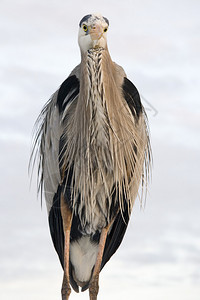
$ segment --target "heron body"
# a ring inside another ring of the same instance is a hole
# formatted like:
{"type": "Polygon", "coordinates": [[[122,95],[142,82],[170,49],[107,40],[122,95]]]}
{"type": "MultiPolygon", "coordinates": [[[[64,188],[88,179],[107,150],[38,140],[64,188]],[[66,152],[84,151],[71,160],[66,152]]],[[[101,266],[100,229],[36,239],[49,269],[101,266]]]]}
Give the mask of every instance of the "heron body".
{"type": "Polygon", "coordinates": [[[148,172],[150,161],[150,146],[145,113],[136,87],[128,80],[122,67],[113,62],[108,51],[106,36],[109,24],[108,20],[100,15],[87,15],[80,21],[79,36],[79,44],[81,52],[81,63],[71,73],[51,98],[44,108],[39,118],[41,123],[36,137],[35,148],[39,147],[40,154],[39,173],[41,177],[40,184],[44,189],[49,217],[49,223],[52,239],[64,271],[64,276],[62,290],[62,299],[69,299],[70,285],[78,292],[80,286],[84,292],[89,287],[90,300],[96,300],[98,292],[98,279],[100,271],[118,248],[124,236],[135,199],[138,193],[139,186],[148,172]]]}

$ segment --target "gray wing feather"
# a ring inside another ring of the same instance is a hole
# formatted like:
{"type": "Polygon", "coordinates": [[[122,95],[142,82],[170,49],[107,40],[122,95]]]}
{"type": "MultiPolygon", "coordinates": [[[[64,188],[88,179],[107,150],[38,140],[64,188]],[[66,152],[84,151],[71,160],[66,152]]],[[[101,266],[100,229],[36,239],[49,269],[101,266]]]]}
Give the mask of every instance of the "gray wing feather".
{"type": "Polygon", "coordinates": [[[43,158],[43,179],[44,191],[47,207],[48,212],[49,212],[53,202],[53,197],[57,190],[59,184],[61,180],[59,166],[59,144],[60,138],[62,134],[62,126],[60,121],[60,117],[57,106],[52,103],[51,102],[52,106],[49,110],[45,119],[46,125],[46,132],[42,136],[42,141],[40,149],[41,154],[43,158]]]}
{"type": "MultiPolygon", "coordinates": [[[[60,139],[62,135],[64,130],[63,123],[63,112],[59,112],[57,104],[57,100],[59,88],[52,96],[43,109],[36,122],[36,132],[31,156],[30,165],[34,166],[37,157],[39,161],[38,164],[38,191],[44,192],[47,208],[48,214],[50,210],[53,203],[53,199],[58,187],[61,182],[61,178],[59,164],[59,151],[60,139]]],[[[70,76],[74,75],[79,79],[80,67],[79,65],[71,72],[70,76]]],[[[67,98],[71,96],[67,95],[66,100],[67,102],[67,98]]]]}

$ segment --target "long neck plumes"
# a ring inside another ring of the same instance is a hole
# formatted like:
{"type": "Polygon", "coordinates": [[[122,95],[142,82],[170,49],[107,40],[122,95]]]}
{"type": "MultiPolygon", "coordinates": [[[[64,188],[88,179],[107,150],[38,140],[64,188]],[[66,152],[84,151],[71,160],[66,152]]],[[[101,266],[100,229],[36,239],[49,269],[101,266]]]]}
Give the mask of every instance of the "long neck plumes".
{"type": "Polygon", "coordinates": [[[102,63],[104,50],[102,49],[96,50],[89,50],[83,60],[81,72],[80,92],[82,104],[86,107],[86,115],[84,120],[84,124],[86,130],[89,137],[91,146],[93,142],[99,142],[97,143],[105,142],[106,134],[106,125],[107,119],[105,114],[106,110],[106,104],[105,102],[103,72],[102,63]]]}
{"type": "MultiPolygon", "coordinates": [[[[92,211],[98,203],[107,203],[107,207],[111,207],[112,196],[114,191],[116,195],[116,200],[123,212],[123,198],[126,197],[130,210],[135,199],[140,181],[142,172],[145,153],[146,141],[145,132],[138,132],[138,126],[128,106],[122,96],[122,81],[116,70],[116,65],[112,62],[108,51],[103,49],[90,50],[82,57],[80,83],[80,93],[76,105],[72,106],[69,112],[70,117],[66,129],[67,146],[65,155],[66,159],[66,165],[68,169],[73,168],[74,190],[74,199],[79,199],[86,207],[90,207],[92,211]]],[[[85,216],[89,221],[92,216],[85,216]]],[[[144,122],[143,117],[139,122],[144,122]]]]}

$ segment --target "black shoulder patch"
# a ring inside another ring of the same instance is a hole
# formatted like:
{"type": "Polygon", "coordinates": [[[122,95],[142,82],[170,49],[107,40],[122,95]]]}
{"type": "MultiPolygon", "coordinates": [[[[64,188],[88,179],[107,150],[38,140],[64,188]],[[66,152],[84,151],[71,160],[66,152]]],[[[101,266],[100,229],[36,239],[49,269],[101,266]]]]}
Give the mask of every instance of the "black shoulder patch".
{"type": "Polygon", "coordinates": [[[59,89],[57,99],[57,103],[59,110],[60,114],[65,109],[66,105],[70,102],[79,94],[80,84],[78,79],[75,75],[71,75],[73,76],[68,77],[61,85],[59,89]],[[69,93],[70,95],[67,101],[65,101],[65,99],[68,95],[69,93]]]}
{"type": "Polygon", "coordinates": [[[137,114],[138,119],[142,111],[142,106],[139,93],[136,87],[135,86],[129,79],[125,77],[124,80],[122,88],[123,88],[123,94],[126,101],[133,115],[137,114]]]}

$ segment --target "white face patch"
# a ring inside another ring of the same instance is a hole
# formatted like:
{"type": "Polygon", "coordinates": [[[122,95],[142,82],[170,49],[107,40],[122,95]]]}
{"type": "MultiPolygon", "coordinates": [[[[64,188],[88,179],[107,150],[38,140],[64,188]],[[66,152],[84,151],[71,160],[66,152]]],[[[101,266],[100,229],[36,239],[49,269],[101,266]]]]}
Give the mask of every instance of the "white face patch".
{"type": "MultiPolygon", "coordinates": [[[[81,50],[81,51],[85,53],[86,52],[93,47],[93,42],[90,35],[88,34],[89,35],[82,34],[82,32],[80,32],[78,40],[79,46],[81,50]]],[[[79,30],[81,31],[81,29],[79,30]]]]}
{"type": "Polygon", "coordinates": [[[107,19],[106,19],[99,14],[94,14],[96,15],[89,15],[87,19],[83,18],[83,21],[81,21],[79,30],[78,41],[81,51],[81,52],[85,53],[86,52],[90,49],[99,48],[106,48],[107,44],[107,33],[108,23],[107,19]],[[96,35],[100,37],[95,40],[94,37],[94,30],[98,31],[96,35]]]}

